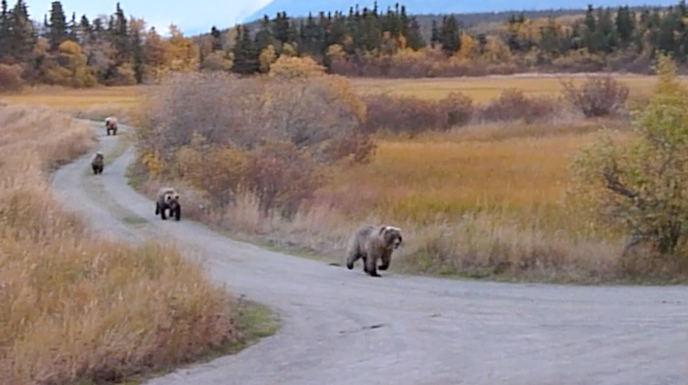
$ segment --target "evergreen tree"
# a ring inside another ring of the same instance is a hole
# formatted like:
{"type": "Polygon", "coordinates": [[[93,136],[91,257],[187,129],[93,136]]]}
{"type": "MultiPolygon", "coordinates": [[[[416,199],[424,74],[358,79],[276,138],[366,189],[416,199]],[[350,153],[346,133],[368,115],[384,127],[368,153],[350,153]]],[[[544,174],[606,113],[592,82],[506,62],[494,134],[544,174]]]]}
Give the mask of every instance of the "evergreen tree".
{"type": "Polygon", "coordinates": [[[234,57],[234,64],[232,67],[232,71],[239,74],[251,74],[259,72],[259,51],[257,51],[253,41],[251,39],[249,29],[245,26],[241,25],[237,27],[236,41],[232,50],[234,57]]]}
{"type": "Polygon", "coordinates": [[[440,43],[440,39],[439,30],[437,26],[437,21],[433,19],[432,21],[431,34],[430,42],[432,47],[435,48],[436,44],[440,43]]]}
{"type": "Polygon", "coordinates": [[[630,45],[635,29],[635,17],[630,11],[628,6],[618,7],[615,23],[615,27],[618,34],[620,46],[626,48],[630,45]]]}
{"type": "Polygon", "coordinates": [[[93,34],[92,27],[89,20],[86,15],[82,15],[79,25],[79,29],[80,41],[84,44],[92,43],[94,38],[93,34]]]}
{"type": "Polygon", "coordinates": [[[79,25],[76,20],[76,16],[75,12],[73,12],[70,20],[67,26],[68,32],[68,38],[73,41],[78,42],[80,42],[79,37],[79,25]]]}
{"type": "Polygon", "coordinates": [[[458,51],[461,47],[459,24],[456,18],[452,14],[449,17],[445,16],[442,23],[439,34],[440,42],[442,46],[442,50],[446,55],[451,55],[458,51]]]}
{"type": "Polygon", "coordinates": [[[26,62],[30,59],[32,50],[37,38],[36,32],[30,20],[27,6],[23,0],[18,0],[10,13],[9,22],[8,52],[10,56],[21,62],[26,62]]]}
{"type": "Polygon", "coordinates": [[[48,39],[50,43],[51,50],[56,51],[61,43],[68,38],[67,24],[65,14],[62,5],[60,1],[53,1],[51,4],[51,8],[47,32],[48,34],[48,39]]]}
{"type": "Polygon", "coordinates": [[[414,16],[410,21],[410,25],[405,35],[408,47],[414,50],[420,49],[426,46],[426,44],[422,35],[420,26],[416,18],[414,16]]]}
{"type": "Polygon", "coordinates": [[[143,40],[141,34],[140,28],[132,28],[130,45],[132,50],[131,54],[133,67],[136,80],[137,83],[142,83],[145,71],[145,54],[143,48],[143,40]]]}
{"type": "Polygon", "coordinates": [[[111,18],[112,22],[111,27],[111,40],[118,53],[118,62],[128,61],[131,56],[130,38],[128,32],[128,22],[123,10],[118,2],[116,5],[116,10],[113,18],[111,18]]]}
{"type": "Polygon", "coordinates": [[[212,46],[212,48],[211,46],[212,51],[216,51],[223,50],[222,37],[222,35],[220,31],[213,25],[211,28],[212,46]]]}
{"type": "Polygon", "coordinates": [[[8,5],[6,0],[1,0],[0,5],[0,61],[4,58],[9,54],[10,42],[10,14],[8,9],[8,5]]]}

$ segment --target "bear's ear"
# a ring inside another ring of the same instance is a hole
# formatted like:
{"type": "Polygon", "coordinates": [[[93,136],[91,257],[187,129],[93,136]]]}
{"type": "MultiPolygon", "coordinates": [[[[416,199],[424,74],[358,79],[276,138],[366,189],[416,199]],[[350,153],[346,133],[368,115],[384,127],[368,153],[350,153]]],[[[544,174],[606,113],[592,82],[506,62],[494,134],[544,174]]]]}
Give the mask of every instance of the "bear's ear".
{"type": "Polygon", "coordinates": [[[380,236],[384,235],[388,228],[388,226],[381,226],[379,233],[380,236]]]}

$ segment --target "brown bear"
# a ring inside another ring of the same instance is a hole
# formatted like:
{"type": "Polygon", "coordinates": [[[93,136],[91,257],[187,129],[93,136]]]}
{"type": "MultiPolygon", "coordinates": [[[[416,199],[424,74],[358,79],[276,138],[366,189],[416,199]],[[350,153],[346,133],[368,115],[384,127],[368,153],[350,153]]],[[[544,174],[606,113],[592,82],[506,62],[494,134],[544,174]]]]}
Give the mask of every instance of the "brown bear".
{"type": "Polygon", "coordinates": [[[358,228],[352,235],[349,240],[346,253],[346,265],[349,270],[353,269],[355,263],[359,258],[363,260],[364,266],[364,271],[369,275],[375,277],[380,277],[377,271],[377,261],[381,260],[380,270],[387,270],[391,263],[391,258],[393,251],[401,246],[403,239],[401,229],[397,227],[382,225],[365,225],[358,228]]]}
{"type": "Polygon", "coordinates": [[[167,218],[165,210],[170,210],[170,216],[174,216],[175,220],[179,221],[181,217],[181,206],[179,200],[179,195],[174,188],[170,187],[164,187],[159,190],[157,197],[156,204],[156,208],[155,215],[161,215],[161,220],[166,220],[167,218]]]}
{"type": "Polygon", "coordinates": [[[104,166],[104,156],[102,152],[98,150],[92,159],[91,164],[94,174],[102,174],[104,166]]]}
{"type": "Polygon", "coordinates": [[[108,137],[112,131],[113,136],[117,134],[118,125],[117,118],[115,117],[107,117],[105,120],[105,125],[107,133],[108,137]]]}

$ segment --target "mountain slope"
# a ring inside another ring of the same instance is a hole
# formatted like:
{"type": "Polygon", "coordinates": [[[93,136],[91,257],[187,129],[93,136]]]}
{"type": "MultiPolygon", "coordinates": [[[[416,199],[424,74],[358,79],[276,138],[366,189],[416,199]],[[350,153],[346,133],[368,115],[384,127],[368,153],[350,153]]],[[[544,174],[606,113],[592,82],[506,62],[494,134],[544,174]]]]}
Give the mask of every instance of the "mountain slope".
{"type": "MultiPolygon", "coordinates": [[[[587,7],[587,2],[579,0],[561,0],[556,2],[540,0],[525,0],[519,4],[506,0],[487,0],[476,2],[449,0],[410,0],[404,1],[378,0],[378,8],[384,10],[389,6],[393,7],[396,2],[404,4],[408,14],[440,14],[457,13],[500,12],[514,10],[582,9],[587,7]]],[[[311,11],[315,16],[320,11],[338,11],[348,12],[349,7],[359,4],[359,8],[366,6],[371,8],[374,0],[334,0],[317,2],[301,0],[273,0],[273,1],[246,18],[242,22],[250,22],[263,17],[266,13],[271,19],[277,12],[286,11],[289,16],[305,16],[311,11]]],[[[621,5],[638,6],[648,5],[653,6],[666,6],[676,4],[678,1],[656,0],[602,0],[591,3],[595,6],[617,6],[621,5]]]]}

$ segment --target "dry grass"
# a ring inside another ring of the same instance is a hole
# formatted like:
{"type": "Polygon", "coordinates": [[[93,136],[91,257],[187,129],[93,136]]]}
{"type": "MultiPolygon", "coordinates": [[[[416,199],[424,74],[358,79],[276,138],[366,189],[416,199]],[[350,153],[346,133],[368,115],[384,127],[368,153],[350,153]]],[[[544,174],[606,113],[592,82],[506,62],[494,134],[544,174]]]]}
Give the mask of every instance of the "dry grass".
{"type": "MultiPolygon", "coordinates": [[[[441,99],[445,97],[451,92],[459,92],[463,93],[479,103],[495,99],[506,89],[519,89],[529,96],[555,96],[560,94],[562,89],[559,79],[570,80],[577,86],[584,82],[586,78],[582,76],[572,75],[514,75],[512,76],[496,76],[436,79],[406,79],[402,80],[390,79],[352,79],[352,82],[359,93],[381,93],[388,92],[394,95],[411,96],[426,99],[441,99]]],[[[650,91],[655,81],[653,76],[635,75],[615,75],[614,78],[627,86],[634,95],[645,94],[650,91]]],[[[688,79],[683,78],[682,82],[688,85],[688,79]]]]}
{"type": "MultiPolygon", "coordinates": [[[[203,193],[184,188],[183,180],[176,182],[189,198],[206,209],[193,212],[194,217],[243,237],[322,256],[334,262],[341,262],[345,241],[350,231],[362,222],[392,222],[404,227],[408,243],[393,266],[393,270],[476,276],[484,276],[567,282],[603,282],[628,278],[620,270],[619,259],[623,244],[618,238],[599,233],[589,226],[588,219],[568,210],[562,203],[567,185],[569,162],[580,147],[591,139],[590,133],[602,126],[626,127],[625,121],[569,121],[565,120],[537,124],[503,123],[465,126],[446,134],[424,134],[411,140],[394,137],[381,138],[375,160],[370,164],[333,172],[331,183],[316,193],[316,199],[290,223],[273,218],[264,221],[258,214],[254,197],[240,197],[237,205],[222,212],[212,211],[212,204],[203,193]]],[[[377,79],[351,79],[352,84],[359,93],[380,92],[438,100],[453,91],[459,91],[480,103],[498,97],[503,90],[511,88],[523,90],[525,94],[553,96],[560,93],[562,88],[557,76],[498,76],[485,78],[393,80],[377,79]]],[[[615,75],[631,89],[630,105],[641,105],[654,85],[654,77],[634,75],[615,75]]],[[[155,191],[159,182],[149,181],[141,185],[143,190],[155,191]]],[[[565,75],[577,85],[585,80],[584,76],[565,75]]]]}
{"type": "Polygon", "coordinates": [[[377,191],[373,206],[395,221],[404,220],[426,221],[440,214],[453,218],[467,210],[526,210],[558,204],[563,195],[568,177],[567,170],[568,164],[581,146],[591,140],[589,135],[571,134],[539,138],[527,137],[492,142],[455,139],[389,140],[380,143],[374,161],[368,165],[347,169],[340,173],[332,185],[332,191],[350,199],[346,204],[354,205],[360,198],[356,191],[377,191]]]}
{"type": "Polygon", "coordinates": [[[89,107],[95,105],[105,105],[109,104],[121,106],[134,106],[138,104],[138,99],[141,94],[147,87],[145,86],[128,86],[106,87],[79,89],[75,89],[52,86],[42,86],[28,89],[18,94],[3,95],[2,98],[6,103],[17,104],[42,104],[53,107],[61,107],[80,108],[89,107]]]}
{"type": "MultiPolygon", "coordinates": [[[[456,128],[448,133],[426,132],[408,139],[381,131],[374,160],[369,164],[330,169],[328,185],[315,192],[315,196],[290,222],[274,217],[264,219],[259,215],[255,196],[239,196],[236,205],[219,210],[202,192],[184,188],[188,181],[152,180],[139,185],[145,191],[154,192],[160,183],[173,183],[181,189],[192,206],[205,207],[193,213],[194,217],[243,238],[306,254],[321,256],[332,262],[342,263],[346,240],[352,230],[363,223],[387,223],[404,228],[406,246],[395,258],[394,271],[524,280],[590,283],[617,282],[640,278],[626,270],[621,260],[624,240],[612,230],[593,227],[587,212],[576,210],[565,201],[570,175],[568,169],[575,154],[593,139],[593,133],[605,126],[615,128],[622,139],[628,136],[628,121],[624,114],[612,119],[584,119],[574,114],[559,114],[540,122],[528,124],[509,121],[503,123],[473,124],[456,128]]],[[[514,77],[493,78],[450,80],[427,79],[403,81],[353,80],[359,91],[382,84],[391,85],[393,93],[432,98],[456,91],[484,100],[490,92],[495,97],[506,88],[524,89],[529,95],[561,93],[560,83],[555,77],[534,79],[514,77]]],[[[641,106],[648,91],[652,91],[652,78],[639,76],[617,77],[634,91],[633,107],[641,106]]],[[[585,81],[586,77],[578,77],[573,84],[585,81]]],[[[665,280],[677,277],[656,276],[665,280]]]]}
{"type": "Polygon", "coordinates": [[[119,379],[136,373],[159,369],[183,362],[205,350],[237,340],[236,315],[233,300],[223,289],[210,283],[200,264],[186,261],[173,247],[149,243],[134,248],[115,241],[89,235],[79,217],[61,209],[52,196],[46,180],[46,173],[53,167],[86,152],[95,143],[89,126],[45,108],[12,106],[0,108],[0,246],[0,375],[3,384],[14,385],[70,383],[81,379],[99,382],[119,379]]]}
{"type": "Polygon", "coordinates": [[[371,164],[344,169],[335,174],[329,186],[321,191],[309,211],[302,213],[290,224],[272,220],[268,224],[258,225],[249,200],[243,199],[240,205],[227,215],[225,227],[243,229],[246,233],[271,234],[268,238],[275,244],[288,247],[298,245],[298,249],[328,256],[328,260],[341,263],[346,237],[361,222],[393,223],[401,226],[406,234],[406,246],[398,255],[394,267],[396,271],[526,280],[593,283],[614,281],[626,278],[619,268],[619,259],[623,244],[618,238],[595,233],[586,228],[588,219],[569,211],[564,203],[569,174],[567,169],[575,153],[594,137],[589,133],[603,123],[563,124],[552,135],[540,135],[545,127],[520,128],[513,124],[483,127],[489,134],[479,134],[481,127],[470,127],[447,135],[432,134],[411,140],[387,139],[380,144],[375,159],[371,164]],[[531,133],[525,137],[509,137],[512,131],[531,133]]]}
{"type": "MultiPolygon", "coordinates": [[[[616,237],[597,233],[587,227],[587,219],[568,209],[562,202],[567,187],[569,162],[580,147],[592,139],[591,132],[603,125],[624,125],[619,122],[559,123],[556,129],[543,125],[532,125],[529,129],[515,124],[491,125],[486,127],[470,126],[448,134],[429,134],[411,140],[386,138],[382,140],[373,163],[334,171],[329,185],[317,192],[315,199],[289,223],[274,217],[262,219],[258,212],[257,200],[250,196],[240,196],[236,205],[221,212],[211,211],[193,213],[196,218],[245,239],[308,255],[313,255],[341,265],[347,237],[353,229],[363,223],[387,223],[401,226],[405,234],[405,247],[396,255],[392,270],[399,272],[407,272],[552,282],[600,283],[625,280],[629,278],[620,268],[619,260],[624,243],[616,237]]],[[[209,205],[196,191],[181,189],[190,202],[209,205]]],[[[150,181],[142,185],[143,190],[153,195],[159,185],[150,181]]]]}
{"type": "MultiPolygon", "coordinates": [[[[393,94],[411,96],[429,99],[440,99],[445,97],[451,92],[461,92],[478,102],[484,102],[497,98],[503,90],[513,88],[521,90],[527,95],[539,95],[550,96],[560,93],[562,88],[559,79],[572,79],[576,85],[585,80],[583,76],[563,74],[561,75],[523,75],[433,79],[429,78],[395,80],[397,79],[370,79],[352,78],[351,82],[355,90],[361,93],[389,92],[393,94]]],[[[91,89],[69,89],[46,86],[27,90],[20,94],[1,96],[0,100],[7,103],[40,104],[58,107],[85,108],[97,105],[107,105],[125,107],[136,106],[144,92],[154,86],[130,86],[102,87],[91,89]]],[[[628,86],[633,94],[646,94],[654,84],[654,76],[628,75],[614,75],[614,78],[628,86]]],[[[688,78],[684,78],[683,82],[688,85],[688,78]]]]}

